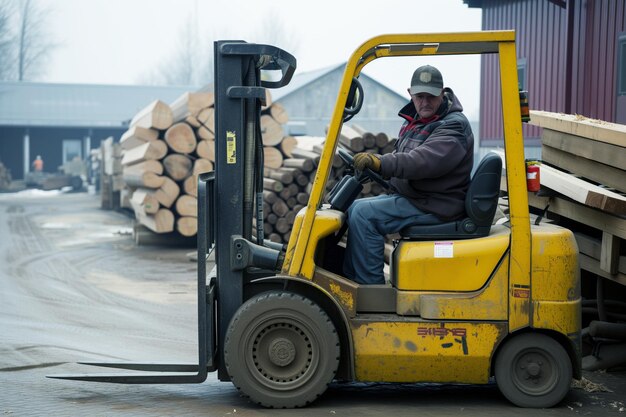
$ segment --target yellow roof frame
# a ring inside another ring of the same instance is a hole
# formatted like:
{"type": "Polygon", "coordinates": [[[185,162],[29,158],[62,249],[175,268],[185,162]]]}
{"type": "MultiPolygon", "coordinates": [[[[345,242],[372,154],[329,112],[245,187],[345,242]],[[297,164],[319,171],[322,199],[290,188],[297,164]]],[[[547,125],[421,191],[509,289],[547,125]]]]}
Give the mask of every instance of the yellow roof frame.
{"type": "MultiPolygon", "coordinates": [[[[301,269],[315,215],[321,204],[343,122],[343,115],[353,78],[358,76],[366,65],[376,59],[390,57],[499,53],[505,151],[510,211],[511,237],[511,285],[530,286],[530,226],[520,107],[519,98],[515,41],[515,31],[482,31],[473,32],[418,34],[388,34],[371,38],[358,47],[347,62],[320,160],[304,217],[298,228],[293,230],[288,244],[283,272],[292,276],[301,276],[301,269]]],[[[527,325],[528,314],[512,315],[511,330],[527,325]]],[[[528,312],[527,301],[512,298],[511,309],[528,312]]]]}

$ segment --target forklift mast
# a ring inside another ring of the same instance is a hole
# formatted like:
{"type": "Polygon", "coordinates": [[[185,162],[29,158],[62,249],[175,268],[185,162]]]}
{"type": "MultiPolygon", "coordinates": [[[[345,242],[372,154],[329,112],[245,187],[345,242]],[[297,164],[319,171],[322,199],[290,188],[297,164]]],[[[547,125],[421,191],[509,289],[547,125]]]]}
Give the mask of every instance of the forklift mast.
{"type": "MultiPolygon", "coordinates": [[[[263,147],[259,122],[261,105],[266,103],[266,88],[279,88],[289,83],[296,67],[296,59],[285,51],[273,46],[247,43],[242,41],[217,41],[214,48],[215,58],[215,133],[216,161],[214,177],[203,176],[199,181],[215,181],[211,187],[212,195],[206,194],[207,201],[201,205],[212,210],[208,215],[207,224],[211,232],[199,227],[199,238],[208,252],[215,247],[217,303],[217,338],[219,345],[218,351],[222,351],[227,327],[232,317],[243,302],[243,287],[249,273],[246,269],[248,250],[252,242],[252,223],[256,213],[256,244],[264,246],[263,231],[262,197],[263,189],[263,147]],[[277,81],[264,80],[261,76],[261,70],[280,71],[281,78],[277,81]]],[[[255,253],[265,253],[269,260],[268,267],[274,267],[280,252],[274,248],[261,249],[257,247],[255,253]]],[[[228,379],[223,363],[219,364],[218,373],[220,379],[228,379]]],[[[206,259],[207,252],[199,254],[199,259],[206,259]]]]}

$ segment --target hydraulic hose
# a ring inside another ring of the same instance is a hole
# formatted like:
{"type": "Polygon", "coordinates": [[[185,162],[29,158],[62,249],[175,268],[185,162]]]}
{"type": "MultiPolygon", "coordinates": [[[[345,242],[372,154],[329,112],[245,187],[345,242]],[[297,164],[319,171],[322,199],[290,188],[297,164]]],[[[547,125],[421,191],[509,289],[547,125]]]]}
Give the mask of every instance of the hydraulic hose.
{"type": "MultiPolygon", "coordinates": [[[[252,220],[254,201],[254,178],[255,174],[256,132],[255,126],[257,118],[256,109],[256,99],[250,98],[245,99],[245,130],[244,161],[244,182],[243,205],[243,217],[244,221],[242,230],[244,238],[250,240],[252,236],[252,220]]],[[[249,62],[248,69],[245,76],[245,86],[256,86],[256,68],[252,59],[249,62]]]]}

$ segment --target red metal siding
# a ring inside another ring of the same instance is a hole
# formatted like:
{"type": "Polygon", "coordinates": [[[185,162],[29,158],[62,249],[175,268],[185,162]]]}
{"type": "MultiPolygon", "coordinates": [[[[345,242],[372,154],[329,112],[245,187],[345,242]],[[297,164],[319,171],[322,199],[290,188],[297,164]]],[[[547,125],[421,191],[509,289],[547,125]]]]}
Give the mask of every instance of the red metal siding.
{"type": "MultiPolygon", "coordinates": [[[[615,121],[617,78],[617,41],[619,34],[626,31],[626,0],[566,0],[568,7],[574,7],[572,23],[571,85],[567,85],[568,59],[567,50],[568,10],[548,0],[483,0],[482,5],[483,29],[515,29],[517,33],[517,50],[519,58],[526,58],[527,87],[531,109],[578,114],[609,121],[615,121]],[[571,103],[567,102],[567,88],[571,91],[571,103]]],[[[497,64],[497,56],[482,56],[481,143],[488,146],[499,142],[502,137],[502,129],[497,64]]],[[[524,126],[524,135],[528,145],[538,144],[539,129],[532,126],[524,126]]]]}
{"type": "Polygon", "coordinates": [[[578,37],[573,44],[581,46],[577,59],[573,64],[579,69],[572,81],[572,86],[577,92],[573,97],[572,108],[571,112],[593,118],[609,121],[615,121],[617,81],[617,40],[620,34],[626,30],[626,5],[624,0],[587,0],[582,2],[577,11],[580,16],[576,23],[580,25],[575,33],[578,37]]]}
{"type": "MultiPolygon", "coordinates": [[[[518,1],[514,0],[485,0],[483,4],[483,29],[516,29],[517,57],[526,59],[526,88],[529,92],[529,102],[532,109],[556,111],[563,106],[564,71],[566,54],[564,37],[566,24],[566,13],[562,8],[545,0],[518,1]]],[[[481,143],[488,146],[490,141],[500,141],[502,137],[501,104],[497,62],[497,56],[485,55],[482,59],[483,97],[481,101],[481,143]]],[[[525,125],[523,131],[525,139],[529,145],[538,144],[539,128],[525,125]]]]}

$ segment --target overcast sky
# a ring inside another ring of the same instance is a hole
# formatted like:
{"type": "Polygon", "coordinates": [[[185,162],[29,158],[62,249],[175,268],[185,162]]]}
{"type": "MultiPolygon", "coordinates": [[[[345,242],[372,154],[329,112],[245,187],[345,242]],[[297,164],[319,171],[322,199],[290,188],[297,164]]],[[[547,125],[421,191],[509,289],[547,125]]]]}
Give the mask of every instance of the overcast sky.
{"type": "MultiPolygon", "coordinates": [[[[143,84],[151,71],[173,55],[183,27],[195,17],[199,34],[210,39],[241,39],[264,44],[263,33],[269,22],[277,22],[285,36],[284,44],[275,44],[294,54],[298,61],[297,73],[313,70],[345,62],[356,48],[369,38],[386,33],[415,33],[476,31],[481,29],[481,10],[468,8],[461,0],[391,0],[382,1],[318,0],[304,2],[296,0],[39,0],[42,5],[50,10],[50,36],[58,43],[43,81],[69,83],[124,84],[143,84]]],[[[376,61],[365,68],[365,73],[394,90],[405,95],[412,73],[416,66],[427,63],[439,66],[444,76],[445,84],[453,88],[466,108],[467,116],[478,116],[480,60],[477,56],[457,57],[386,59],[376,61]]]]}

